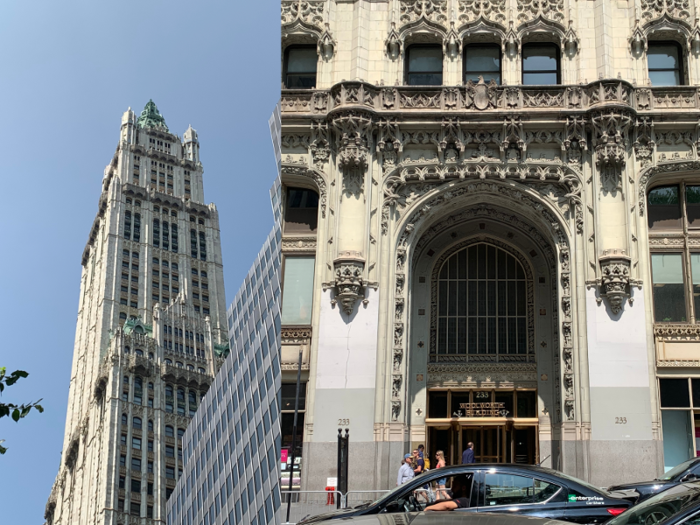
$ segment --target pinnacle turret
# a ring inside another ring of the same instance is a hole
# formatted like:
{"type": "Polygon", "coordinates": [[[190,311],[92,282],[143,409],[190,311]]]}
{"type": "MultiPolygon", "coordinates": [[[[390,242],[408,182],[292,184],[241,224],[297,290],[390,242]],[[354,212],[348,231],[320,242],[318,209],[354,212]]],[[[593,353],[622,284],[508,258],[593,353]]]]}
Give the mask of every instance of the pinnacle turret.
{"type": "Polygon", "coordinates": [[[161,129],[165,131],[169,131],[164,119],[154,102],[150,99],[138,119],[137,124],[139,128],[152,128],[161,129]]]}

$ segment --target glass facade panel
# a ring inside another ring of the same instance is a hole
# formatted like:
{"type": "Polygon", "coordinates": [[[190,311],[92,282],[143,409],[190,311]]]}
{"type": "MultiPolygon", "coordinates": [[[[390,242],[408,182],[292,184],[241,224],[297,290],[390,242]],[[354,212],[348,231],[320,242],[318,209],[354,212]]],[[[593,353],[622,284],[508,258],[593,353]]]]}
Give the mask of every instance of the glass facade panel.
{"type": "Polygon", "coordinates": [[[678,379],[664,378],[659,378],[661,408],[690,408],[689,386],[687,378],[678,379]]]}
{"type": "Polygon", "coordinates": [[[664,451],[664,471],[667,472],[672,468],[686,460],[692,456],[692,451],[690,411],[666,410],[662,410],[663,449],[664,451]]]}
{"type": "Polygon", "coordinates": [[[685,291],[683,273],[682,253],[664,254],[653,253],[651,257],[655,322],[685,322],[687,318],[686,314],[685,291]]]}
{"type": "Polygon", "coordinates": [[[311,323],[312,302],[314,271],[315,257],[286,257],[283,286],[282,319],[282,324],[291,325],[307,325],[311,323]]]}

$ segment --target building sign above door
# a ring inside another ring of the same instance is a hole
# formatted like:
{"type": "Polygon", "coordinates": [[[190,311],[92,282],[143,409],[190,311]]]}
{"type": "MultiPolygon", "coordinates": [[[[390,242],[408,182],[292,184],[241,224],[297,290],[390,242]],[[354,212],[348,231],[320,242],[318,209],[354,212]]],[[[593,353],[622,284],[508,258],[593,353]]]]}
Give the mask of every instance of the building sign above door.
{"type": "Polygon", "coordinates": [[[478,403],[460,403],[460,417],[505,417],[508,413],[503,402],[482,402],[478,403]]]}

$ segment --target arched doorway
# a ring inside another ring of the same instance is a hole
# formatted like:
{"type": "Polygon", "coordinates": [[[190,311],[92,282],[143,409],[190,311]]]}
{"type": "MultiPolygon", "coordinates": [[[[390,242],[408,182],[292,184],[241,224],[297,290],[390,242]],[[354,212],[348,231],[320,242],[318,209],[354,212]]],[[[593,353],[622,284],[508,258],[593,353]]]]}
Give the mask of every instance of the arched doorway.
{"type": "Polygon", "coordinates": [[[536,464],[552,454],[552,422],[561,417],[556,270],[554,251],[543,235],[533,235],[533,225],[528,220],[491,205],[480,204],[468,212],[456,213],[438,222],[417,244],[413,259],[409,332],[411,350],[409,354],[411,421],[412,441],[423,441],[432,460],[437,450],[443,450],[450,464],[460,463],[463,451],[469,442],[473,442],[476,462],[536,464]]]}

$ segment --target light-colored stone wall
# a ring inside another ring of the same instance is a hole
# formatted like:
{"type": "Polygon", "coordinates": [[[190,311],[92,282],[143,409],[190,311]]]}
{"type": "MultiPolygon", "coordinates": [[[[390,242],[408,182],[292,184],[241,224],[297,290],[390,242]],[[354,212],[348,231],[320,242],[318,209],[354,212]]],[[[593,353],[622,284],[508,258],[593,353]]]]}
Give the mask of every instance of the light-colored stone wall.
{"type": "Polygon", "coordinates": [[[62,459],[46,510],[47,524],[115,524],[164,522],[166,489],[174,489],[176,479],[166,479],[166,467],[173,467],[176,476],[183,463],[177,456],[177,429],[186,429],[190,417],[189,392],[193,392],[198,405],[223,360],[216,354],[228,348],[225,321],[225,301],[218,215],[215,205],[204,203],[201,166],[196,132],[190,127],[181,139],[162,126],[141,127],[130,109],[122,118],[121,141],[104,175],[97,213],[83,256],[80,299],[62,459]],[[178,387],[185,390],[184,414],[178,413],[178,387]],[[134,397],[137,377],[144,383],[141,404],[134,397]],[[197,231],[197,253],[191,254],[190,229],[197,231]],[[169,223],[168,248],[163,244],[163,221],[169,223]],[[206,259],[202,258],[199,231],[206,236],[206,259]],[[130,480],[141,480],[141,492],[131,492],[130,480]],[[131,458],[141,458],[141,471],[131,469],[131,458]],[[155,243],[154,219],[160,221],[161,234],[155,243]],[[172,224],[177,226],[178,248],[173,247],[172,224]],[[132,448],[132,438],[142,438],[141,451],[132,448]],[[139,503],[139,516],[129,514],[131,503],[139,503]],[[174,400],[166,401],[166,386],[173,387],[174,400]],[[175,458],[166,457],[166,446],[175,447],[175,458]],[[142,430],[134,428],[133,417],[142,418],[142,430]],[[165,436],[166,425],[174,427],[175,437],[165,436]],[[136,214],[140,219],[140,232],[136,239],[136,214]],[[156,171],[156,185],[151,184],[151,168],[156,171]],[[119,488],[120,475],[125,478],[125,488],[119,488]],[[120,455],[126,456],[126,466],[120,466],[120,455]],[[153,495],[147,493],[148,483],[153,483],[153,495]],[[147,462],[153,462],[153,472],[148,472],[147,462]],[[153,441],[153,451],[148,451],[148,440],[153,441]],[[127,425],[122,424],[122,415],[127,415],[127,425]],[[153,422],[153,431],[148,431],[148,421],[153,422]],[[119,509],[119,500],[124,501],[124,510],[119,509]],[[126,446],[121,443],[122,435],[126,435],[126,446]],[[147,518],[149,506],[154,514],[147,518]]]}
{"type": "MultiPolygon", "coordinates": [[[[663,468],[656,365],[688,374],[700,373],[700,358],[695,349],[700,333],[694,326],[672,327],[654,323],[649,251],[680,249],[685,241],[648,231],[645,207],[647,189],[665,181],[698,181],[698,145],[700,32],[695,23],[696,1],[685,9],[661,0],[629,2],[554,0],[537,3],[521,0],[476,3],[468,0],[282,0],[282,49],[298,44],[316,44],[319,54],[315,90],[282,89],[282,178],[286,187],[314,187],[320,194],[318,229],[307,249],[316,250],[316,267],[305,423],[305,451],[318,459],[308,463],[303,477],[308,489],[322,489],[328,472],[334,468],[333,442],[340,419],[350,419],[351,440],[364,455],[350,457],[383,473],[355,488],[389,488],[403,452],[426,440],[426,389],[456,386],[475,388],[524,384],[537,387],[540,457],[546,464],[599,484],[654,478],[663,468]],[[520,253],[545,284],[534,296],[533,349],[536,363],[442,365],[431,361],[431,276],[436,260],[453,245],[489,235],[520,253]],[[405,50],[412,43],[439,43],[444,49],[443,86],[404,86],[405,50]],[[560,50],[561,85],[522,87],[522,48],[531,42],[550,42],[560,50]],[[646,49],[653,40],[674,40],[682,46],[683,87],[650,86],[646,49]],[[479,41],[501,46],[502,85],[463,82],[463,47],[479,41]],[[609,473],[611,454],[628,458],[626,469],[609,473]],[[656,344],[693,344],[686,352],[667,345],[668,353],[656,354],[656,344]],[[359,377],[374,381],[353,391],[359,377]],[[373,407],[362,400],[372,394],[373,407]],[[370,421],[374,436],[365,435],[370,421]]],[[[296,240],[283,240],[283,252],[294,253],[296,240]]]]}

